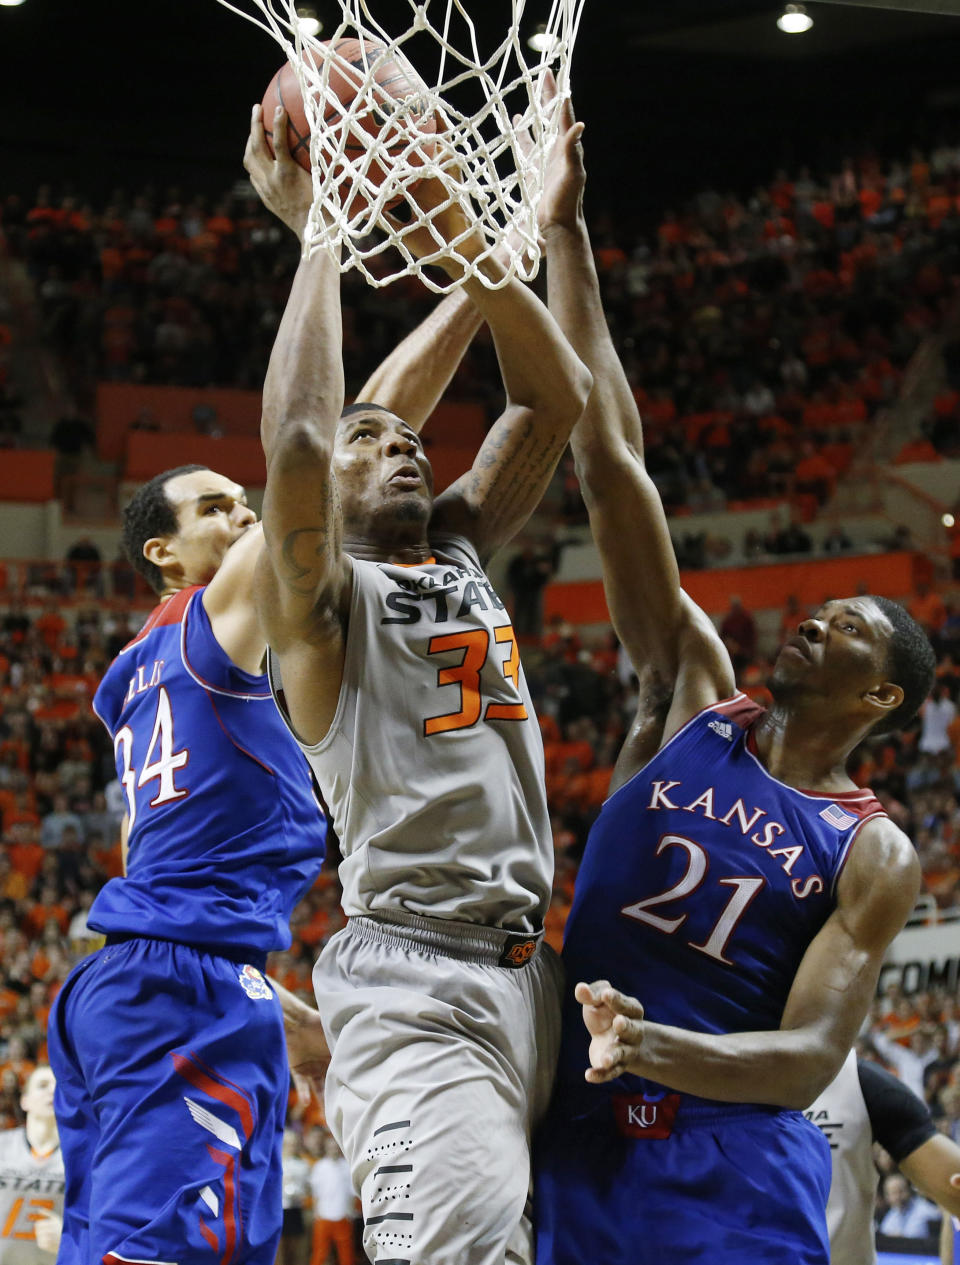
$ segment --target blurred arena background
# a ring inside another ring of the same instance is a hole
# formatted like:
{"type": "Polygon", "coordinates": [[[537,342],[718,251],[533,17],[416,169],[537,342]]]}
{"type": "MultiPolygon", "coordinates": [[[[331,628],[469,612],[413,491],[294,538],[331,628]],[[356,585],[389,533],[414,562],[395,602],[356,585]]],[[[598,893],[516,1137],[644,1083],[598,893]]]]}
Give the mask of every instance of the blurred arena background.
{"type": "MultiPolygon", "coordinates": [[[[927,628],[940,658],[937,690],[912,731],[864,744],[853,770],[916,842],[926,889],[885,970],[864,1049],[922,1092],[942,1128],[960,1143],[960,162],[960,17],[809,2],[809,30],[791,36],[777,27],[784,8],[761,0],[659,0],[627,6],[588,0],[573,70],[575,106],[587,125],[588,207],[607,313],[645,419],[649,465],[672,515],[671,530],[689,591],[719,622],[746,692],[762,701],[769,664],[784,633],[826,597],[860,588],[903,600],[927,628]]],[[[119,551],[118,511],[136,485],[169,466],[200,460],[247,484],[256,505],[265,475],[258,436],[259,389],[297,258],[294,240],[258,204],[240,166],[250,109],[277,67],[275,46],[212,2],[144,0],[126,9],[103,0],[1,0],[0,188],[0,1126],[18,1123],[20,1082],[45,1052],[45,1016],[71,964],[94,945],[84,915],[104,877],[118,872],[121,801],[109,740],[88,707],[101,672],[153,604],[119,551]]],[[[512,611],[544,733],[558,870],[548,935],[558,946],[582,848],[635,703],[634,688],[611,633],[572,464],[568,459],[532,526],[494,571],[512,611]]],[[[499,406],[492,346],[480,335],[425,434],[441,487],[460,474],[499,406]]],[[[346,373],[353,389],[436,301],[416,280],[374,292],[351,275],[344,282],[346,373]]],[[[310,967],[323,940],[342,924],[333,864],[295,916],[293,949],[272,964],[282,982],[310,997],[310,967]]],[[[311,1159],[323,1153],[323,1104],[291,1101],[292,1150],[311,1159]]],[[[481,35],[496,33],[499,4],[483,0],[481,35]]],[[[528,37],[547,5],[530,0],[528,37]]],[[[290,1262],[307,1259],[305,1242],[288,1245],[290,1262]]],[[[330,22],[322,0],[302,12],[330,22]]]]}

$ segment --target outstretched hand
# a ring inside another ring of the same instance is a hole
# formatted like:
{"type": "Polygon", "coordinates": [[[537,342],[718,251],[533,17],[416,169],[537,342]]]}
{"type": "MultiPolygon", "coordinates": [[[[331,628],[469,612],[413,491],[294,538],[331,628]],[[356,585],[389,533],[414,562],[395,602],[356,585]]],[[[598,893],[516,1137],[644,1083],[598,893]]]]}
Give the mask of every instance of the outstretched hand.
{"type": "MultiPolygon", "coordinates": [[[[576,121],[571,100],[568,96],[561,102],[558,134],[546,163],[544,185],[538,208],[538,228],[541,234],[554,226],[574,228],[582,209],[582,200],[586,177],[581,140],[585,125],[576,121]]],[[[529,128],[520,127],[520,116],[515,116],[514,123],[517,128],[518,142],[525,164],[529,166],[535,147],[529,128]]],[[[543,83],[543,100],[548,103],[557,97],[558,88],[552,72],[547,70],[543,83]]]]}
{"type": "Polygon", "coordinates": [[[575,999],[583,1006],[583,1019],[591,1038],[589,1050],[590,1067],[585,1074],[585,1079],[592,1084],[603,1084],[631,1070],[629,1066],[631,1060],[639,1055],[644,1036],[643,1007],[639,1001],[614,989],[608,981],[597,981],[592,984],[578,983],[575,989],[575,999]]]}
{"type": "Polygon", "coordinates": [[[252,112],[251,127],[244,155],[244,164],[255,190],[265,206],[290,228],[302,242],[313,197],[311,175],[293,159],[289,151],[287,113],[279,106],[272,121],[272,139],[274,154],[270,153],[265,134],[261,105],[255,105],[252,112]]]}

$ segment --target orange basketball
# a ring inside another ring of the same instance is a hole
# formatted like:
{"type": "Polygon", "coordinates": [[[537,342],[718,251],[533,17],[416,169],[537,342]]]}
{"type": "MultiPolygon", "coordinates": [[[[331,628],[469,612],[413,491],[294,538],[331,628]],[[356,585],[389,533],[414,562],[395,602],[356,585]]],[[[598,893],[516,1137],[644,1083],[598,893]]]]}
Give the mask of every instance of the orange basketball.
{"type": "MultiPolygon", "coordinates": [[[[376,138],[397,101],[405,103],[403,123],[414,126],[426,137],[419,149],[425,159],[433,156],[437,120],[427,101],[427,87],[407,61],[397,58],[382,61],[375,73],[375,83],[369,104],[355,115],[344,148],[345,154],[352,162],[362,158],[367,148],[356,133],[359,128],[376,138]]],[[[306,171],[310,169],[310,131],[294,67],[287,61],[272,79],[263,98],[263,122],[268,145],[273,153],[272,128],[276,106],[282,105],[288,114],[288,142],[292,156],[306,171]]],[[[328,82],[330,90],[347,109],[355,99],[364,80],[363,52],[360,39],[346,38],[338,41],[334,50],[356,70],[347,70],[337,60],[331,63],[328,82]]],[[[368,178],[378,187],[384,180],[390,165],[389,159],[401,153],[407,143],[399,127],[393,127],[382,139],[385,161],[373,160],[367,168],[368,178]]],[[[343,125],[345,115],[329,100],[323,112],[324,125],[332,129],[343,125]]],[[[370,40],[363,40],[368,64],[383,51],[384,45],[370,40]]],[[[353,216],[365,203],[358,194],[348,212],[353,216]]],[[[308,50],[303,51],[315,67],[320,65],[321,57],[308,50]]],[[[396,205],[403,196],[399,195],[387,205],[396,205]]],[[[415,182],[407,185],[408,190],[415,188],[415,182]]]]}

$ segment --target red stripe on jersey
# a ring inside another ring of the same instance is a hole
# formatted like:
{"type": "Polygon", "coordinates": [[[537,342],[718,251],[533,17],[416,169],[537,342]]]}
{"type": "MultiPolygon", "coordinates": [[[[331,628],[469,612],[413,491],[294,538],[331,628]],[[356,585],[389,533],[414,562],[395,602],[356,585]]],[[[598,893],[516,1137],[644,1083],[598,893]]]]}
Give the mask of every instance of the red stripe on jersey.
{"type": "Polygon", "coordinates": [[[170,1053],[177,1072],[193,1086],[220,1102],[236,1111],[240,1118],[245,1139],[249,1140],[252,1135],[254,1126],[253,1115],[249,1101],[245,1093],[212,1069],[202,1070],[193,1054],[188,1058],[176,1052],[170,1053]]]}
{"type": "Polygon", "coordinates": [[[184,613],[193,594],[205,586],[196,585],[179,591],[159,604],[150,614],[140,631],[120,652],[122,654],[141,641],[153,630],[160,627],[178,624],[182,621],[184,613]]]}
{"type": "Polygon", "coordinates": [[[713,705],[705,709],[713,712],[717,712],[743,729],[747,729],[765,714],[765,709],[745,695],[741,694],[732,698],[713,705]]]}
{"type": "Polygon", "coordinates": [[[202,1217],[198,1217],[198,1223],[202,1235],[215,1253],[219,1250],[219,1241],[217,1236],[204,1221],[202,1217]]]}
{"type": "Polygon", "coordinates": [[[239,1211],[236,1207],[237,1198],[235,1172],[235,1156],[222,1151],[212,1146],[207,1146],[211,1157],[224,1168],[224,1204],[223,1213],[225,1232],[225,1245],[220,1265],[229,1265],[236,1250],[239,1233],[242,1229],[239,1211]]]}

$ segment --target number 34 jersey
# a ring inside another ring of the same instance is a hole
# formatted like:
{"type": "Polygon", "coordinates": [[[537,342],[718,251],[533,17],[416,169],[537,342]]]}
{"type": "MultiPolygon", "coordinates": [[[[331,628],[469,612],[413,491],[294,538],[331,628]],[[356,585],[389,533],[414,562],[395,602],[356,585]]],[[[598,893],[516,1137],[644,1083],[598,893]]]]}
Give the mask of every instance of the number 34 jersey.
{"type": "MultiPolygon", "coordinates": [[[[589,1039],[571,990],[577,982],[604,979],[641,1001],[649,1021],[709,1033],[777,1029],[802,956],[834,907],[836,883],[856,834],[866,821],[885,814],[869,790],[826,795],[792,788],[770,776],[755,753],[753,729],[764,710],[741,694],[698,713],[636,774],[608,798],[589,836],[568,922],[563,953],[568,984],[560,1080],[574,1098],[587,1103],[597,1091],[583,1083],[589,1039]]],[[[640,1083],[630,1076],[621,1078],[621,1088],[640,1083]]]]}
{"type": "Polygon", "coordinates": [[[95,900],[89,922],[98,931],[169,939],[197,947],[246,949],[258,954],[290,946],[289,916],[319,871],[323,858],[326,826],[314,792],[309,770],[274,705],[266,675],[252,675],[235,666],[217,642],[203,604],[203,587],[184,589],[157,606],[136,638],[112,662],[94,698],[94,709],[114,739],[117,775],[126,793],[129,821],[127,877],[109,881],[95,900]]]}
{"type": "MultiPolygon", "coordinates": [[[[552,884],[553,850],[545,797],[543,747],[508,614],[480,567],[476,553],[464,537],[431,537],[432,559],[413,566],[354,560],[352,595],[342,683],[334,721],[321,743],[303,747],[330,810],[344,857],[340,870],[344,912],[353,915],[397,911],[526,931],[541,928],[552,884]]],[[[269,672],[282,709],[286,705],[275,656],[269,655],[269,672]]]]}

